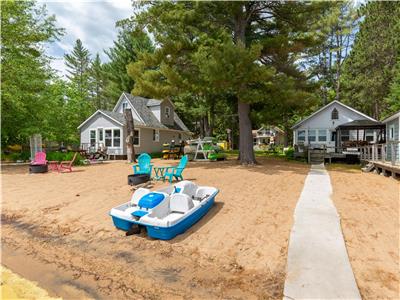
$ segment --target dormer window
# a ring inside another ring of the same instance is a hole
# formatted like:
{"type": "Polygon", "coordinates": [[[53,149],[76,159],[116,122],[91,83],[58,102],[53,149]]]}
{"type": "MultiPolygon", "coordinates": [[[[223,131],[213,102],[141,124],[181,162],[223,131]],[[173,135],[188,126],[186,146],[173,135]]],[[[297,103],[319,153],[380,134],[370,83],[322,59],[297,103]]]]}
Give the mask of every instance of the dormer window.
{"type": "Polygon", "coordinates": [[[339,118],[339,114],[337,109],[335,108],[334,108],[331,113],[331,119],[334,120],[338,120],[339,118]]]}
{"type": "Polygon", "coordinates": [[[165,107],[165,116],[168,120],[170,117],[170,107],[165,107]]]}

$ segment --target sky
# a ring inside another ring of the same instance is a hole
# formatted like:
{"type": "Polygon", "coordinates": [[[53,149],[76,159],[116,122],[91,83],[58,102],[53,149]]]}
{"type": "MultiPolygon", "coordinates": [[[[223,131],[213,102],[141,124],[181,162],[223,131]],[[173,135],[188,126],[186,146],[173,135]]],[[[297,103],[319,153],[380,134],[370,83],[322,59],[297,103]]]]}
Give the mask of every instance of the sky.
{"type": "Polygon", "coordinates": [[[111,47],[117,36],[118,31],[114,24],[118,21],[130,17],[133,13],[131,0],[73,0],[69,1],[63,0],[53,0],[49,1],[41,0],[37,3],[46,5],[47,10],[49,15],[55,15],[57,20],[57,26],[63,28],[65,32],[61,39],[46,46],[46,50],[47,54],[53,57],[51,65],[53,68],[59,71],[60,75],[65,75],[66,71],[63,56],[67,53],[71,52],[77,39],[81,39],[83,44],[94,57],[98,52],[103,62],[107,61],[107,57],[103,50],[111,47]]]}

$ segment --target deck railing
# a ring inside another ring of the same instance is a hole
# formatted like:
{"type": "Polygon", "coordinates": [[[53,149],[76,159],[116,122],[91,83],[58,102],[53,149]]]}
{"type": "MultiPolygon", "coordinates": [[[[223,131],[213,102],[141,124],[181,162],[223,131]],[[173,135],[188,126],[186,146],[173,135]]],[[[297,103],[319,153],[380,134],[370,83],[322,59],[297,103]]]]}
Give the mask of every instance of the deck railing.
{"type": "Polygon", "coordinates": [[[400,141],[390,141],[383,144],[376,144],[360,147],[360,159],[367,161],[380,161],[386,163],[390,163],[393,165],[400,164],[400,141]]]}

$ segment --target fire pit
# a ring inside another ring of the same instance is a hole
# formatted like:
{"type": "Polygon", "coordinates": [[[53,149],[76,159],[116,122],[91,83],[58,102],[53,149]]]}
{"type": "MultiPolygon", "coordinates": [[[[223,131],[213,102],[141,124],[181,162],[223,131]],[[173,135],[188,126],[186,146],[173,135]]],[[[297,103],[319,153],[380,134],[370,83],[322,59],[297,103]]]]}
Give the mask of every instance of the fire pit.
{"type": "Polygon", "coordinates": [[[144,183],[150,180],[150,176],[146,174],[131,174],[133,175],[128,175],[128,185],[136,185],[144,183]]]}
{"type": "Polygon", "coordinates": [[[46,164],[31,164],[29,167],[29,173],[44,173],[48,172],[48,165],[46,164]]]}

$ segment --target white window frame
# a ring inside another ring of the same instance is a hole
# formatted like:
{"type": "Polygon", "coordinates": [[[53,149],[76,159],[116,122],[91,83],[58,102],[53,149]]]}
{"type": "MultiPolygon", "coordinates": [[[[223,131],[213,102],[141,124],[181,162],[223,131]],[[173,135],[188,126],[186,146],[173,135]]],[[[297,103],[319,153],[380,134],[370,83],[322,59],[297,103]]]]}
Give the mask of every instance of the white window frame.
{"type": "Polygon", "coordinates": [[[368,142],[374,142],[375,140],[375,133],[374,129],[365,129],[365,140],[368,141],[367,137],[369,136],[370,138],[372,135],[372,140],[368,142]],[[369,131],[371,132],[368,132],[369,131]]]}
{"type": "Polygon", "coordinates": [[[122,103],[122,114],[124,112],[127,107],[128,109],[128,104],[126,101],[122,103]]]}
{"type": "Polygon", "coordinates": [[[160,130],[156,129],[153,129],[152,134],[152,138],[153,142],[159,142],[160,138],[160,130]]]}
{"type": "Polygon", "coordinates": [[[103,128],[103,142],[105,147],[109,148],[122,149],[123,147],[123,129],[119,127],[106,127],[108,128],[103,128]],[[114,130],[119,130],[120,132],[120,146],[114,146],[114,130]],[[107,146],[106,143],[106,132],[107,130],[111,130],[111,146],[107,146]]]}
{"type": "Polygon", "coordinates": [[[122,148],[122,132],[121,128],[114,128],[112,131],[112,147],[115,148],[122,148]],[[119,146],[115,146],[114,144],[115,138],[114,133],[117,129],[118,130],[120,134],[119,136],[120,144],[119,146]]]}
{"type": "Polygon", "coordinates": [[[89,143],[90,147],[95,147],[97,143],[97,129],[90,129],[89,132],[89,143]],[[92,145],[92,132],[94,132],[94,145],[92,145]]]}
{"type": "Polygon", "coordinates": [[[306,141],[307,131],[304,129],[300,129],[302,130],[297,130],[297,142],[301,142],[305,143],[306,141]],[[300,140],[299,138],[299,134],[300,132],[304,132],[304,140],[300,140]]]}
{"type": "Polygon", "coordinates": [[[318,130],[316,129],[308,129],[307,132],[308,142],[313,142],[313,143],[317,142],[318,130]],[[314,131],[315,133],[315,139],[314,141],[310,141],[310,131],[314,131]]]}
{"type": "Polygon", "coordinates": [[[328,130],[326,129],[318,129],[317,132],[317,141],[323,143],[327,143],[328,141],[328,130]],[[320,132],[325,132],[325,141],[320,141],[319,136],[320,138],[320,134],[319,134],[320,132]]]}
{"type": "Polygon", "coordinates": [[[170,118],[171,110],[169,106],[166,106],[165,109],[165,116],[168,120],[170,118]]]}

